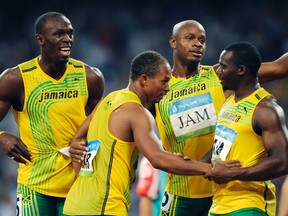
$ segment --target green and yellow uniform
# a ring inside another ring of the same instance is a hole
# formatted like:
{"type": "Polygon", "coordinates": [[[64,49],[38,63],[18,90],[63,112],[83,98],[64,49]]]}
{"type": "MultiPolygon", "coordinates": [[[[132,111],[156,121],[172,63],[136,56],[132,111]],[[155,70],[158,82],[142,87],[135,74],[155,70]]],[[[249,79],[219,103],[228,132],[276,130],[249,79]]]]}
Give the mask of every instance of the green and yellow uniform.
{"type": "Polygon", "coordinates": [[[87,135],[87,139],[89,150],[85,158],[80,171],[79,176],[73,185],[67,197],[64,208],[64,213],[70,215],[128,215],[128,210],[130,206],[130,192],[132,185],[135,180],[135,173],[139,152],[136,146],[135,142],[126,142],[115,137],[108,131],[108,123],[111,113],[120,106],[126,103],[131,102],[137,103],[142,106],[140,100],[137,95],[130,91],[122,89],[111,93],[102,100],[92,118],[87,135]]]}
{"type": "MultiPolygon", "coordinates": [[[[181,153],[190,157],[196,160],[200,159],[212,148],[217,116],[221,107],[225,100],[225,96],[220,81],[212,66],[205,66],[201,65],[199,73],[189,79],[172,77],[170,81],[170,90],[159,103],[156,107],[156,120],[162,142],[165,149],[170,152],[181,153]]],[[[207,215],[212,202],[212,197],[214,193],[214,184],[201,176],[186,176],[169,174],[166,190],[169,194],[165,195],[164,205],[162,215],[166,215],[169,213],[163,213],[170,211],[170,215],[177,215],[174,209],[178,208],[177,205],[194,206],[194,201],[199,210],[205,209],[207,215]],[[200,202],[203,207],[200,207],[198,198],[205,202],[200,202]]],[[[178,212],[179,215],[183,215],[184,212],[178,212]]],[[[194,208],[195,215],[197,214],[194,208]]]]}
{"type": "MultiPolygon", "coordinates": [[[[216,128],[215,139],[212,156],[212,160],[241,160],[243,168],[252,166],[267,158],[268,156],[262,141],[262,137],[256,134],[253,129],[252,120],[254,111],[258,103],[265,97],[270,95],[267,91],[262,88],[260,88],[247,97],[235,103],[234,95],[230,96],[225,103],[218,116],[218,123],[216,128]]],[[[271,181],[240,181],[236,180],[223,184],[217,185],[216,191],[213,198],[213,202],[210,212],[214,214],[224,214],[231,213],[248,209],[257,209],[271,216],[276,215],[276,208],[275,187],[271,181]]],[[[242,215],[246,215],[244,211],[242,215]]]]}
{"type": "Polygon", "coordinates": [[[31,206],[30,202],[35,199],[29,196],[31,191],[52,197],[65,198],[75,179],[74,171],[69,157],[62,154],[59,150],[69,146],[70,140],[86,117],[85,112],[85,108],[88,98],[88,92],[86,80],[86,72],[83,62],[70,58],[65,72],[61,79],[56,80],[44,73],[38,63],[38,57],[19,65],[24,85],[24,104],[22,112],[14,110],[14,116],[19,128],[20,137],[30,150],[33,158],[33,162],[27,165],[19,164],[18,175],[18,187],[17,191],[18,195],[18,203],[27,209],[18,209],[24,214],[30,215],[25,212],[31,206]]]}

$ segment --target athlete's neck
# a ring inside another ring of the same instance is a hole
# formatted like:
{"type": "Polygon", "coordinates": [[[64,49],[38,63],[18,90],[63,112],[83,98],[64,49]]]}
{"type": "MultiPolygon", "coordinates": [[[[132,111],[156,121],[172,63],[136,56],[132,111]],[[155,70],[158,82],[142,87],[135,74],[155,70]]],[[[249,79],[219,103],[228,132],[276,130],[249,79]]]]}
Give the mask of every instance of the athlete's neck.
{"type": "Polygon", "coordinates": [[[136,94],[140,100],[142,105],[147,108],[148,105],[147,102],[146,98],[144,93],[141,92],[141,89],[139,89],[139,85],[138,87],[137,82],[134,82],[130,80],[130,81],[126,89],[136,94]]]}
{"type": "Polygon", "coordinates": [[[237,102],[250,95],[258,89],[262,87],[260,85],[257,81],[256,83],[245,84],[245,86],[242,86],[238,87],[238,89],[233,92],[235,92],[234,96],[235,100],[235,102],[237,102]]]}
{"type": "Polygon", "coordinates": [[[50,62],[46,60],[40,56],[37,58],[38,62],[38,63],[43,72],[47,74],[49,76],[56,80],[57,80],[61,79],[65,72],[67,68],[67,62],[61,62],[63,61],[57,62],[50,62]]]}
{"type": "Polygon", "coordinates": [[[200,68],[200,64],[194,65],[196,64],[183,65],[185,64],[176,64],[173,66],[172,73],[172,74],[174,77],[187,79],[194,76],[199,73],[200,68]]]}

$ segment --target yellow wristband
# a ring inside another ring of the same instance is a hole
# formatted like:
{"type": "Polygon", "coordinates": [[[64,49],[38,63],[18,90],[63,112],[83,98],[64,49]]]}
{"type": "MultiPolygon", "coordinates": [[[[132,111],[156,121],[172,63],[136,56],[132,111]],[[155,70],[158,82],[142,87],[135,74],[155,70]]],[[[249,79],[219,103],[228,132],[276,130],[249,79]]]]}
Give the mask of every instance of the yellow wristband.
{"type": "Polygon", "coordinates": [[[5,132],[6,131],[0,131],[0,135],[5,132]]]}

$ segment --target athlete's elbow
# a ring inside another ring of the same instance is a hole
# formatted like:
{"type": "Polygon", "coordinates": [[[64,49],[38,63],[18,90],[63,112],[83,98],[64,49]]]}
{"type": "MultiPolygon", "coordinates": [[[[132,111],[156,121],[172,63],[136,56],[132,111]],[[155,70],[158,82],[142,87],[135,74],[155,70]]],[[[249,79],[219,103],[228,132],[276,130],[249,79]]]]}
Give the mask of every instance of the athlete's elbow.
{"type": "Polygon", "coordinates": [[[276,173],[275,178],[279,177],[285,174],[288,174],[288,162],[287,158],[286,160],[282,160],[278,159],[280,160],[276,161],[274,165],[276,173]]]}
{"type": "Polygon", "coordinates": [[[161,159],[157,158],[153,159],[155,160],[150,161],[151,165],[156,169],[158,169],[165,170],[165,166],[164,165],[161,161],[161,159]]]}
{"type": "Polygon", "coordinates": [[[159,169],[165,171],[169,171],[169,162],[165,162],[165,159],[164,159],[159,156],[158,158],[158,156],[156,157],[152,160],[150,162],[152,166],[156,169],[159,169]]]}

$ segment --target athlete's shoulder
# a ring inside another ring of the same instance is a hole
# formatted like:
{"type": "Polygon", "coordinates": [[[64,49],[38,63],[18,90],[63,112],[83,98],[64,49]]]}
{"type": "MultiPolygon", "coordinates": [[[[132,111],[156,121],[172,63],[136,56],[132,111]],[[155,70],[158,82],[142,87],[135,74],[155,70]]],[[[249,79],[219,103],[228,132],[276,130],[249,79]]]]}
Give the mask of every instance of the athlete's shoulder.
{"type": "Polygon", "coordinates": [[[91,76],[92,75],[96,76],[104,82],[104,78],[103,74],[100,69],[96,67],[92,67],[86,64],[85,63],[86,72],[88,76],[90,72],[91,76]]]}
{"type": "Polygon", "coordinates": [[[5,83],[11,81],[15,81],[15,80],[19,81],[20,80],[22,81],[21,71],[24,72],[28,72],[37,69],[36,64],[36,58],[23,62],[13,67],[7,68],[0,74],[1,80],[5,80],[5,83]]]}
{"type": "Polygon", "coordinates": [[[23,89],[23,81],[22,76],[20,70],[18,66],[16,66],[12,68],[8,68],[1,73],[0,78],[0,92],[1,98],[6,100],[8,101],[15,102],[15,100],[21,93],[23,89]]]}

